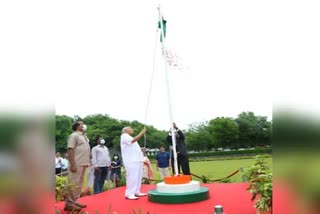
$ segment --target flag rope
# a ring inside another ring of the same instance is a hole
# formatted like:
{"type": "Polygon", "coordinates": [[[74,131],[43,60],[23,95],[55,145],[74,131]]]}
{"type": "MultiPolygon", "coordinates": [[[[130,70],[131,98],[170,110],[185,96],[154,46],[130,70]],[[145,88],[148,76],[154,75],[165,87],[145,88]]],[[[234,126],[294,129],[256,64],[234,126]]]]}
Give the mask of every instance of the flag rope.
{"type": "MultiPolygon", "coordinates": [[[[155,41],[153,57],[153,62],[152,73],[150,79],[149,92],[148,90],[147,101],[144,122],[146,128],[146,126],[148,113],[150,101],[150,97],[152,90],[154,76],[155,70],[155,63],[156,55],[157,45],[158,27],[156,31],[155,41]]],[[[147,141],[147,137],[145,132],[144,137],[144,147],[146,148],[147,141]]]]}

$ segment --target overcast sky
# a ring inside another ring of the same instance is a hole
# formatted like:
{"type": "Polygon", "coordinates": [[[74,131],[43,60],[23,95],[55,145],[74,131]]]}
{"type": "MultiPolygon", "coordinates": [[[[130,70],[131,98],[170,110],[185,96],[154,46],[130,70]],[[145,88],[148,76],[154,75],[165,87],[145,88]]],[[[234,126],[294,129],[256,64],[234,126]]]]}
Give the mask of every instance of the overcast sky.
{"type": "MultiPolygon", "coordinates": [[[[166,40],[167,48],[178,55],[181,60],[182,70],[169,70],[173,115],[174,121],[182,128],[187,128],[188,124],[212,119],[220,116],[235,117],[243,111],[252,111],[257,115],[272,117],[272,105],[274,90],[280,89],[284,80],[290,83],[287,74],[278,71],[309,65],[306,61],[316,59],[316,54],[311,59],[302,53],[308,53],[303,45],[292,47],[298,37],[307,38],[313,41],[314,48],[319,47],[319,32],[306,22],[301,21],[302,16],[309,20],[316,20],[317,8],[308,7],[311,11],[295,18],[296,11],[290,12],[290,7],[284,3],[271,4],[267,2],[249,1],[214,1],[202,0],[180,1],[120,0],[118,1],[56,1],[61,4],[46,4],[41,1],[27,3],[23,1],[19,5],[2,3],[2,20],[11,20],[2,23],[1,27],[6,33],[2,39],[4,50],[1,54],[9,79],[16,80],[15,84],[22,84],[22,89],[13,91],[11,95],[4,98],[5,102],[18,105],[24,103],[34,104],[33,100],[55,105],[56,114],[75,115],[83,116],[101,113],[122,120],[137,120],[144,123],[148,93],[153,65],[153,55],[156,51],[155,74],[147,119],[147,124],[166,130],[170,125],[165,80],[165,71],[162,59],[159,38],[156,33],[158,15],[157,6],[160,1],[167,24],[167,35],[166,40]],[[27,92],[29,96],[22,96],[21,92],[27,92]],[[289,55],[296,50],[298,55],[289,55]],[[159,42],[155,49],[155,41],[159,42]],[[296,36],[298,31],[303,34],[296,36]],[[281,80],[275,82],[275,77],[281,80]]],[[[296,10],[305,8],[296,3],[290,6],[296,10]]],[[[283,98],[280,92],[278,100],[283,98]]],[[[3,83],[9,85],[7,81],[3,83]]]]}
{"type": "MultiPolygon", "coordinates": [[[[270,77],[265,60],[266,55],[260,49],[268,49],[269,44],[261,41],[266,37],[266,32],[262,23],[266,21],[264,17],[258,10],[253,11],[245,4],[239,2],[232,6],[226,3],[220,3],[212,5],[207,1],[194,1],[182,3],[178,1],[166,1],[161,4],[164,16],[167,21],[167,49],[172,50],[182,59],[180,63],[184,64],[185,69],[179,70],[169,68],[169,75],[173,113],[173,118],[179,126],[186,128],[189,123],[212,119],[218,116],[236,116],[242,111],[252,111],[259,115],[271,117],[272,109],[272,103],[270,91],[270,77]]],[[[155,73],[150,99],[150,104],[146,123],[162,129],[170,127],[165,79],[165,70],[161,53],[159,37],[156,33],[157,21],[157,4],[151,1],[112,1],[112,3],[80,5],[73,7],[72,17],[65,23],[65,27],[66,47],[61,54],[61,60],[67,60],[66,65],[70,65],[70,72],[64,74],[66,84],[77,83],[81,86],[81,95],[76,96],[76,102],[69,93],[64,92],[65,87],[57,88],[61,92],[56,101],[56,114],[62,114],[73,115],[78,114],[82,116],[98,113],[106,113],[113,117],[120,119],[144,121],[148,93],[153,64],[153,56],[155,49],[155,39],[158,43],[156,48],[155,73]],[[75,75],[79,71],[81,75],[75,75]]],[[[67,13],[71,8],[66,8],[67,13]]]]}

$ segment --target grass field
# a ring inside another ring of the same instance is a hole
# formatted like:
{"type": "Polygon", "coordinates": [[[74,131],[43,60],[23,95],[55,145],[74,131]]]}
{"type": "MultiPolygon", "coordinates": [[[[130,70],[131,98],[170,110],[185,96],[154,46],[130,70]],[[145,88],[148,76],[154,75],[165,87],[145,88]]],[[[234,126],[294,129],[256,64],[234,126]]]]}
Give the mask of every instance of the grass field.
{"type": "MultiPolygon", "coordinates": [[[[210,179],[211,180],[222,178],[223,178],[231,174],[237,170],[242,167],[247,167],[252,165],[254,161],[254,159],[241,159],[237,160],[236,159],[232,160],[224,160],[210,161],[206,161],[190,162],[190,169],[193,174],[200,176],[204,175],[210,179]]],[[[240,172],[230,178],[231,182],[242,182],[242,173],[240,172]]],[[[155,165],[153,162],[154,178],[155,179],[160,179],[159,173],[156,169],[155,165]]],[[[265,160],[268,164],[269,167],[272,168],[272,158],[265,158],[265,160]]]]}
{"type": "MultiPolygon", "coordinates": [[[[244,168],[252,165],[254,161],[254,157],[251,159],[242,159],[222,160],[200,161],[194,162],[190,162],[190,169],[193,174],[200,176],[205,176],[210,179],[208,180],[213,180],[223,178],[231,174],[242,167],[244,168]]],[[[232,182],[242,182],[242,172],[240,172],[230,178],[231,183],[232,182]]],[[[152,164],[154,173],[154,177],[155,181],[160,179],[159,173],[156,169],[154,161],[152,164]]],[[[265,158],[265,160],[268,164],[269,167],[272,168],[272,158],[265,158]]],[[[87,183],[87,177],[86,175],[85,178],[84,184],[86,187],[87,183]]],[[[195,180],[199,180],[194,177],[193,178],[195,180]]],[[[86,174],[87,175],[87,171],[86,174]]]]}

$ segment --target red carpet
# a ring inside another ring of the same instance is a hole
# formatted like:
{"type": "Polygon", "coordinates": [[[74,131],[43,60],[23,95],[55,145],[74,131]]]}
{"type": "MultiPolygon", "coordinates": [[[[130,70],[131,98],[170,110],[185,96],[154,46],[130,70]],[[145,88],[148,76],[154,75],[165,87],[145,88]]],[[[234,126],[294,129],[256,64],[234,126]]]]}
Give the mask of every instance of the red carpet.
{"type": "MultiPolygon", "coordinates": [[[[247,183],[233,183],[227,184],[219,183],[217,184],[203,184],[201,185],[209,188],[210,195],[210,199],[202,202],[178,205],[157,204],[149,202],[147,197],[143,197],[135,201],[126,200],[124,197],[125,187],[122,187],[111,190],[95,195],[83,197],[78,200],[81,203],[87,204],[87,208],[83,209],[83,211],[89,211],[90,214],[95,214],[95,210],[101,213],[106,214],[110,204],[111,206],[111,210],[120,214],[134,214],[133,210],[138,211],[140,207],[143,212],[141,213],[146,214],[148,210],[150,214],[210,214],[214,213],[214,206],[218,204],[222,205],[226,214],[255,214],[256,212],[251,201],[251,194],[246,189],[249,184],[247,183]]],[[[147,192],[150,190],[155,188],[155,185],[143,185],[142,188],[143,192],[147,192]]],[[[64,202],[61,202],[56,205],[62,211],[64,206],[64,202]]]]}

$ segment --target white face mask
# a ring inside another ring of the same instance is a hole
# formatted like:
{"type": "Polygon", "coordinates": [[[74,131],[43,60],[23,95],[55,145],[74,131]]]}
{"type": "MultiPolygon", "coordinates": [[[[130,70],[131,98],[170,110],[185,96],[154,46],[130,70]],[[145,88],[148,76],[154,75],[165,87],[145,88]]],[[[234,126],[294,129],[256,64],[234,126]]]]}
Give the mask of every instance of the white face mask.
{"type": "Polygon", "coordinates": [[[116,160],[119,158],[116,156],[113,158],[116,160]]]}
{"type": "Polygon", "coordinates": [[[105,140],[103,138],[101,141],[100,139],[100,144],[105,144],[105,140]]]}
{"type": "Polygon", "coordinates": [[[82,130],[85,131],[87,130],[87,125],[83,124],[82,126],[82,130]]]}

